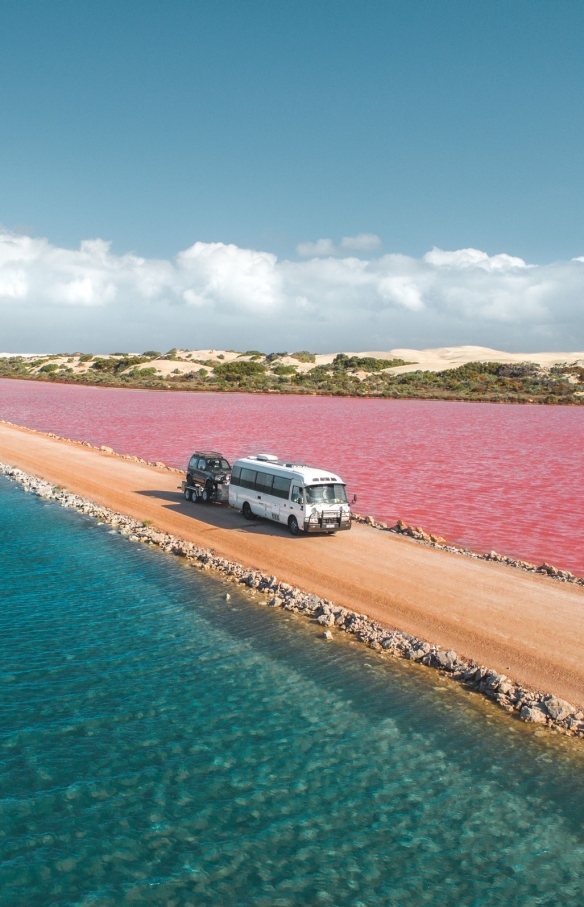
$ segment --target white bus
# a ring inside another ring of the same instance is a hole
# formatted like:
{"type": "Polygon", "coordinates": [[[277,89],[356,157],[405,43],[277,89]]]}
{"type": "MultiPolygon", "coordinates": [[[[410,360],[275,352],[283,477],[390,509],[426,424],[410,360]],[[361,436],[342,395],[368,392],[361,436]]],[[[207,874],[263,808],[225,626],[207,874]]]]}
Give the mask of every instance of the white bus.
{"type": "Polygon", "coordinates": [[[279,461],[277,457],[265,454],[237,459],[232,468],[229,490],[229,505],[240,510],[247,519],[259,516],[287,525],[292,535],[297,535],[300,531],[332,534],[340,530],[351,529],[351,514],[344,481],[329,471],[305,465],[279,461]]]}

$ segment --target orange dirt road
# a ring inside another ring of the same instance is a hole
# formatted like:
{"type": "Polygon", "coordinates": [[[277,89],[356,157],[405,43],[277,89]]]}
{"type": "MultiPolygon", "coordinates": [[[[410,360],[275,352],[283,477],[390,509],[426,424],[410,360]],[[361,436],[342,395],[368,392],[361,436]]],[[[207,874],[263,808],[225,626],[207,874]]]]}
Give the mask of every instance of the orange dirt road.
{"type": "Polygon", "coordinates": [[[0,460],[140,520],[151,519],[156,527],[266,573],[377,620],[492,667],[531,688],[549,691],[584,707],[584,589],[496,564],[472,559],[427,547],[397,536],[361,525],[332,537],[307,536],[291,537],[285,528],[262,521],[246,523],[239,513],[225,506],[193,504],[184,500],[178,487],[182,476],[21,429],[0,424],[0,460]]]}

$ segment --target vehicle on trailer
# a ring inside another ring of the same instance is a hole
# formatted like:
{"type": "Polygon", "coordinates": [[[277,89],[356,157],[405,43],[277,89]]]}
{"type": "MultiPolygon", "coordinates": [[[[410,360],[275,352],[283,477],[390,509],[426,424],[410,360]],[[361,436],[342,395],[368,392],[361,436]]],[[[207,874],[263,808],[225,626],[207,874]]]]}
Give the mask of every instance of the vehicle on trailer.
{"type": "Polygon", "coordinates": [[[186,479],[182,484],[182,488],[185,498],[194,502],[204,502],[216,501],[226,503],[229,499],[228,491],[231,473],[231,466],[225,457],[217,451],[196,451],[191,457],[188,465],[186,479]]]}
{"type": "Polygon", "coordinates": [[[325,469],[281,461],[275,455],[259,454],[236,460],[232,468],[229,489],[229,506],[240,509],[245,518],[264,517],[287,526],[293,536],[300,532],[332,534],[340,530],[351,529],[351,512],[344,483],[340,477],[325,469]]]}

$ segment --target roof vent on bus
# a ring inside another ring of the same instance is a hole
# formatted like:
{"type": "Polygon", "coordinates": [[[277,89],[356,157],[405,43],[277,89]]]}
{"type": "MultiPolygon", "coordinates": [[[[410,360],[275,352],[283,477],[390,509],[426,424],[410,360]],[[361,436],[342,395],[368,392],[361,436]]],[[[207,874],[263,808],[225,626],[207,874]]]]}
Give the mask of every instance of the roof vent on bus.
{"type": "Polygon", "coordinates": [[[267,454],[257,454],[255,458],[259,461],[276,462],[278,461],[278,457],[273,455],[267,454]]]}

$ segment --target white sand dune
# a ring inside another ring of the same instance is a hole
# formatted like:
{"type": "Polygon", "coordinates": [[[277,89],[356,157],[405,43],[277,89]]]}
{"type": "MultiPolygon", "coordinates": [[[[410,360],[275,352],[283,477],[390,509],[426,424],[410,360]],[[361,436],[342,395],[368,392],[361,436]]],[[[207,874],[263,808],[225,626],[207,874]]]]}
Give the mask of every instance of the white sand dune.
{"type": "MultiPolygon", "coordinates": [[[[408,348],[399,348],[381,351],[345,351],[347,355],[363,357],[367,356],[382,359],[402,359],[412,364],[396,367],[391,371],[397,374],[409,372],[420,369],[437,372],[463,365],[470,362],[485,361],[504,363],[532,362],[547,368],[557,365],[584,365],[584,351],[568,352],[554,352],[518,353],[501,351],[479,346],[467,345],[419,350],[408,348]]],[[[208,349],[188,350],[176,350],[176,358],[162,357],[140,367],[155,367],[160,376],[196,371],[204,366],[210,371],[214,364],[252,358],[236,351],[208,349]]],[[[288,355],[278,360],[280,364],[295,365],[299,372],[305,372],[317,365],[330,364],[338,353],[316,354],[314,363],[302,363],[288,355]]],[[[56,364],[72,367],[74,372],[82,373],[90,368],[91,363],[80,363],[78,357],[58,357],[50,360],[56,364]]],[[[27,358],[46,358],[47,354],[28,354],[21,354],[27,358]]],[[[0,358],[20,354],[10,353],[0,353],[0,358]]]]}

